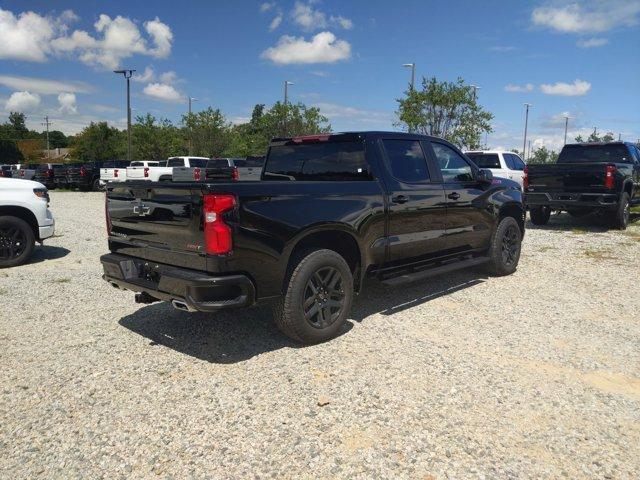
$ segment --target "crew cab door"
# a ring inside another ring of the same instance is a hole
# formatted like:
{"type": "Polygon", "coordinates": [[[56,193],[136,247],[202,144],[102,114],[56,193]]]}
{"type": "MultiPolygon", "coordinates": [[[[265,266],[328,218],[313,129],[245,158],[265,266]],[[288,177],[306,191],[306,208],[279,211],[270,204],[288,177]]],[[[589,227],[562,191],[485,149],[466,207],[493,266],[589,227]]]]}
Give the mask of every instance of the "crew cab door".
{"type": "Polygon", "coordinates": [[[418,261],[422,257],[444,250],[446,205],[443,187],[437,175],[433,175],[429,168],[423,142],[417,139],[397,138],[390,137],[379,141],[385,166],[388,203],[388,248],[387,262],[400,264],[418,261]]]}
{"type": "Polygon", "coordinates": [[[485,187],[475,180],[475,170],[459,151],[448,143],[430,140],[431,150],[443,180],[444,192],[446,199],[446,250],[463,251],[478,250],[488,248],[494,219],[491,213],[486,209],[485,187]]]}

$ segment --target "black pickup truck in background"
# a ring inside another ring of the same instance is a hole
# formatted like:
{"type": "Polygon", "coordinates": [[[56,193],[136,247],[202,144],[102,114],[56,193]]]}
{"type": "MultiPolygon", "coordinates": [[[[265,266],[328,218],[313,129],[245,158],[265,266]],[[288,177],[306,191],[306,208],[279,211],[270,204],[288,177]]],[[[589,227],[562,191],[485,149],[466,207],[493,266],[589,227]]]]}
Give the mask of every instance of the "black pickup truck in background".
{"type": "Polygon", "coordinates": [[[101,189],[100,182],[100,169],[104,162],[88,162],[88,163],[68,165],[66,170],[67,188],[77,188],[83,191],[98,191],[101,189]]]}
{"type": "Polygon", "coordinates": [[[274,139],[270,146],[260,181],[186,182],[148,182],[130,181],[107,185],[106,204],[109,253],[101,257],[104,279],[116,287],[135,291],[138,304],[164,300],[181,310],[211,312],[226,308],[245,307],[260,301],[273,301],[276,324],[288,337],[306,344],[330,339],[340,332],[349,314],[354,294],[360,291],[365,277],[374,277],[391,285],[420,280],[433,275],[483,265],[495,275],[508,275],[517,269],[524,230],[524,208],[518,183],[494,178],[489,170],[480,170],[455,147],[442,139],[404,133],[367,132],[274,139]]]}
{"type": "Polygon", "coordinates": [[[612,227],[625,229],[629,221],[631,204],[640,198],[640,152],[635,144],[624,142],[612,142],[610,143],[590,143],[568,144],[563,147],[555,164],[528,165],[525,171],[524,185],[526,206],[530,209],[531,222],[536,225],[544,225],[548,223],[552,211],[566,211],[573,216],[579,217],[595,212],[606,218],[612,227]]]}

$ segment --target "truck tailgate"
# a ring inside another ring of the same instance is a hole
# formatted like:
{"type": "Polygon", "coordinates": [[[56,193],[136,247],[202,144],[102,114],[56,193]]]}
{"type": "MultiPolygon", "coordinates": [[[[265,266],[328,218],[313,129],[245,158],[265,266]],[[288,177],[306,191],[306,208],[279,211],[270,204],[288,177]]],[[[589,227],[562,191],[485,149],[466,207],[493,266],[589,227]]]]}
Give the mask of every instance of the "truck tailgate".
{"type": "Polygon", "coordinates": [[[130,180],[148,180],[148,178],[144,176],[145,167],[127,167],[126,170],[126,178],[130,180]]]}
{"type": "Polygon", "coordinates": [[[568,192],[595,192],[604,190],[604,184],[606,163],[557,163],[559,164],[539,165],[528,165],[529,186],[529,190],[549,192],[557,191],[568,192]]]}
{"type": "Polygon", "coordinates": [[[107,207],[111,223],[110,247],[113,252],[134,256],[155,262],[202,270],[206,270],[206,258],[203,253],[204,237],[201,224],[201,214],[202,194],[201,189],[188,186],[160,186],[155,183],[151,186],[127,182],[120,185],[110,186],[107,190],[107,207]]]}

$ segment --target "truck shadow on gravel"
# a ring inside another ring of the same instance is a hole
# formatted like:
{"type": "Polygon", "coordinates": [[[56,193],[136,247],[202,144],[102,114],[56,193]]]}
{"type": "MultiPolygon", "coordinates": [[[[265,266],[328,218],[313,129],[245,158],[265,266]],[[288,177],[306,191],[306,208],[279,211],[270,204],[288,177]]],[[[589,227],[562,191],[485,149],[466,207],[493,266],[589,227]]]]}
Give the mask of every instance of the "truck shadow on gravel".
{"type": "MultiPolygon", "coordinates": [[[[242,310],[220,312],[216,314],[188,313],[176,310],[167,303],[163,302],[144,306],[135,312],[120,319],[119,324],[133,332],[149,339],[150,348],[159,345],[170,348],[178,352],[212,363],[229,364],[247,360],[259,354],[285,348],[308,348],[290,340],[278,331],[273,321],[270,305],[266,304],[242,310]]],[[[346,335],[353,327],[353,321],[361,323],[374,314],[391,315],[438,298],[482,283],[486,276],[480,268],[425,280],[417,283],[391,288],[376,281],[368,281],[363,294],[354,299],[351,315],[340,335],[346,335]]]]}
{"type": "Polygon", "coordinates": [[[37,263],[49,260],[53,260],[61,258],[66,256],[71,252],[67,248],[47,245],[42,245],[35,248],[32,255],[28,261],[29,264],[37,263]]]}
{"type": "MultiPolygon", "coordinates": [[[[567,231],[574,231],[574,233],[604,233],[610,231],[619,231],[610,227],[604,219],[592,214],[581,217],[574,217],[565,213],[560,214],[552,214],[547,225],[535,225],[528,219],[526,223],[526,229],[556,231],[560,232],[567,231]]],[[[631,213],[629,226],[640,225],[640,213],[631,213]]]]}

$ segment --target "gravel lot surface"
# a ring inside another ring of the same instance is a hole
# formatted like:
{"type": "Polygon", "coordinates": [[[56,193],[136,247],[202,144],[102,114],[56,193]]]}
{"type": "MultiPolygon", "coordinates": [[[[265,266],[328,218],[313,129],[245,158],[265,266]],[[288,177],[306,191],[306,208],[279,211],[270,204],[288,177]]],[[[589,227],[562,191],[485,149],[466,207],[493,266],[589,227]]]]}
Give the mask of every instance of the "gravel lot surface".
{"type": "Polygon", "coordinates": [[[587,220],[555,215],[548,227],[528,229],[519,270],[510,277],[488,278],[478,269],[391,290],[372,281],[355,303],[349,326],[341,337],[323,345],[299,349],[273,327],[268,307],[212,316],[180,312],[163,303],[142,306],[134,303],[132,292],[119,292],[102,281],[98,256],[106,251],[102,193],[51,193],[58,235],[39,248],[31,265],[0,271],[0,477],[5,478],[409,478],[639,478],[640,462],[640,224],[624,232],[606,231],[587,220]]]}

